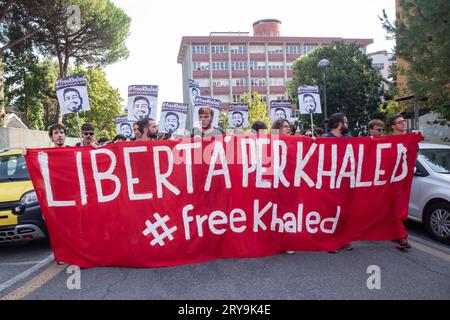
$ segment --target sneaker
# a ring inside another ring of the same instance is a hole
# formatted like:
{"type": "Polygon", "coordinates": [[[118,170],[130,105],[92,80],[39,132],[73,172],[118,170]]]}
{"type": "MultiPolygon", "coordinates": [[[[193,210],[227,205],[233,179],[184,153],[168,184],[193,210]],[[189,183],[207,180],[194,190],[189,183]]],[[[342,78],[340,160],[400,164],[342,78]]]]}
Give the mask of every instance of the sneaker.
{"type": "Polygon", "coordinates": [[[295,251],[285,251],[285,255],[286,254],[290,255],[295,254],[295,251]]]}
{"type": "Polygon", "coordinates": [[[401,250],[410,249],[411,247],[406,238],[402,239],[400,239],[398,240],[398,244],[396,246],[397,249],[401,250]]]}

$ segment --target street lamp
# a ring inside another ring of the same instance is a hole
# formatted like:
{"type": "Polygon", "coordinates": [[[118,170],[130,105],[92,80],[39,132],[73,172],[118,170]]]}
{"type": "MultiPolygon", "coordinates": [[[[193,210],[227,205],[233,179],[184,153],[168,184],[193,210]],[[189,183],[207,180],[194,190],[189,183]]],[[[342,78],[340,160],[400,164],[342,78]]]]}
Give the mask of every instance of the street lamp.
{"type": "Polygon", "coordinates": [[[327,105],[326,86],[326,69],[331,65],[329,61],[327,59],[323,59],[318,62],[317,66],[322,72],[323,81],[324,85],[324,116],[325,122],[327,119],[327,105]]]}

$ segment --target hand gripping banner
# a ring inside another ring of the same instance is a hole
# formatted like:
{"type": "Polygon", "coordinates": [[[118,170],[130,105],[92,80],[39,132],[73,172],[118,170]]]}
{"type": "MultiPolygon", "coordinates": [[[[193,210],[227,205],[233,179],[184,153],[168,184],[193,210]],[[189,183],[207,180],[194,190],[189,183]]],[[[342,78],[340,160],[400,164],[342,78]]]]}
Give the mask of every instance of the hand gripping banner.
{"type": "Polygon", "coordinates": [[[169,140],[110,144],[100,148],[80,147],[29,149],[26,156],[27,165],[49,230],[52,249],[56,260],[82,267],[109,266],[150,267],[170,266],[222,258],[258,257],[276,254],[287,250],[306,251],[333,251],[352,241],[376,241],[397,239],[408,235],[402,221],[406,218],[418,143],[422,139],[422,135],[408,134],[404,136],[312,139],[307,137],[259,135],[218,136],[206,139],[169,140]]]}

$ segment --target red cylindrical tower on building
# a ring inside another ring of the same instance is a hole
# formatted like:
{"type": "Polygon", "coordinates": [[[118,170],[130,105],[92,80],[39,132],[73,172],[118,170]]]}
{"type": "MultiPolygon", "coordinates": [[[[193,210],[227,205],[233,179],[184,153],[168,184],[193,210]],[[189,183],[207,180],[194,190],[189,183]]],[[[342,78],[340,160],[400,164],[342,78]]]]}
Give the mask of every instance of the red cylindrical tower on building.
{"type": "Polygon", "coordinates": [[[256,21],[253,25],[253,35],[256,36],[280,36],[280,31],[281,21],[276,19],[264,19],[256,21]]]}

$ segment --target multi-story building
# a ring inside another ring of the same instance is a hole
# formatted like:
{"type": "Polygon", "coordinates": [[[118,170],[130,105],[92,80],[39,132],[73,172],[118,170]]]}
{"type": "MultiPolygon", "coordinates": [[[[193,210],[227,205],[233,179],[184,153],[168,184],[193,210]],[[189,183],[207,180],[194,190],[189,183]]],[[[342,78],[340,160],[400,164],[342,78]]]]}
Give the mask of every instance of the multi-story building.
{"type": "MultiPolygon", "coordinates": [[[[178,63],[182,64],[183,97],[185,104],[190,101],[188,82],[191,78],[199,83],[201,95],[213,97],[222,101],[224,107],[230,103],[239,101],[245,92],[258,92],[265,101],[287,99],[285,83],[293,78],[293,63],[298,57],[308,53],[318,47],[337,41],[357,44],[366,54],[366,47],[374,41],[370,39],[355,39],[307,37],[284,37],[280,35],[281,21],[274,19],[257,20],[253,25],[253,36],[246,32],[213,32],[208,36],[186,36],[182,38],[178,56],[178,63]]],[[[192,127],[192,106],[187,122],[187,128],[192,127]]]]}
{"type": "Polygon", "coordinates": [[[372,63],[373,67],[379,71],[385,80],[388,80],[389,76],[389,67],[393,64],[395,63],[395,57],[393,53],[389,53],[385,50],[381,50],[383,51],[372,52],[367,54],[371,59],[372,57],[372,63]]]}

